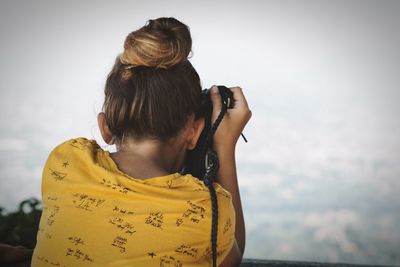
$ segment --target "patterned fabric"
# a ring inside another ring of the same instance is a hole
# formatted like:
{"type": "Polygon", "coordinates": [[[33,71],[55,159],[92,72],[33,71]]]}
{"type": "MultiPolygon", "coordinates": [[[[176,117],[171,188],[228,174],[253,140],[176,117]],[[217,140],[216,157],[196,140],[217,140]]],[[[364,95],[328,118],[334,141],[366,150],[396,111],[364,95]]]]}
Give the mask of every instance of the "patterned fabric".
{"type": "MultiPolygon", "coordinates": [[[[211,266],[212,261],[211,242],[211,201],[208,189],[200,180],[190,175],[182,175],[178,173],[146,179],[136,179],[120,171],[108,152],[104,150],[94,140],[79,137],[67,141],[57,146],[50,154],[43,169],[42,188],[43,211],[37,236],[37,243],[32,260],[32,267],[59,266],[59,267],[104,266],[116,267],[123,266],[211,266]]],[[[218,226],[218,251],[217,264],[219,265],[229,252],[234,242],[235,214],[230,193],[224,189],[218,183],[214,183],[218,198],[219,215],[218,226]]]]}

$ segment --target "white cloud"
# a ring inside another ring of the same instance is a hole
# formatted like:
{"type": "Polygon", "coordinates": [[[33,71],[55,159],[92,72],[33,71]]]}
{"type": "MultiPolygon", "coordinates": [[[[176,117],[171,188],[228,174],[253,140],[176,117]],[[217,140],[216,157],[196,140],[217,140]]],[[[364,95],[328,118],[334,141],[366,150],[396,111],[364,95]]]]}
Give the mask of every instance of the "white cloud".
{"type": "Polygon", "coordinates": [[[313,239],[317,242],[330,242],[336,244],[338,244],[341,250],[346,253],[357,253],[359,249],[355,243],[349,240],[346,233],[346,229],[349,227],[357,228],[361,222],[357,213],[350,210],[343,209],[341,210],[329,210],[325,212],[321,213],[313,213],[309,214],[305,217],[303,222],[305,227],[311,227],[315,229],[313,239]]]}
{"type": "Polygon", "coordinates": [[[25,140],[14,138],[0,138],[0,151],[5,151],[3,152],[10,151],[23,151],[27,149],[28,145],[27,146],[27,141],[25,140]]]}

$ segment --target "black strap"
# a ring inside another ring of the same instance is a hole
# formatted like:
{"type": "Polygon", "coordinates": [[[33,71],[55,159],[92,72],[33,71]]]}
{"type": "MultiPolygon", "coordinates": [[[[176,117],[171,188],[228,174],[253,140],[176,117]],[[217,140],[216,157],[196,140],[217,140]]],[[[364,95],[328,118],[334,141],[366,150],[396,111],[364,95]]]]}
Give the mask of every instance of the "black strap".
{"type": "Polygon", "coordinates": [[[207,150],[205,162],[206,167],[206,171],[203,180],[205,184],[208,188],[210,193],[212,208],[212,226],[211,233],[212,251],[213,267],[216,267],[217,247],[218,213],[218,206],[216,192],[213,186],[213,182],[219,168],[219,162],[217,154],[210,146],[213,137],[227,110],[227,104],[222,100],[222,106],[221,111],[216,120],[211,127],[209,132],[207,136],[204,148],[207,150]]]}
{"type": "Polygon", "coordinates": [[[206,158],[206,170],[205,175],[203,180],[205,184],[208,188],[210,193],[212,208],[212,222],[211,237],[212,247],[213,267],[216,267],[217,244],[218,214],[218,205],[216,192],[213,186],[213,181],[219,168],[219,161],[216,152],[212,150],[208,150],[206,158]]]}
{"type": "MultiPolygon", "coordinates": [[[[201,155],[206,155],[205,162],[205,173],[203,179],[204,183],[208,188],[210,193],[212,208],[212,226],[211,233],[212,251],[213,267],[216,267],[217,247],[218,211],[218,206],[216,192],[213,186],[213,182],[219,168],[219,162],[217,154],[211,147],[213,137],[218,127],[227,111],[228,107],[231,107],[230,99],[227,98],[225,93],[223,93],[225,97],[220,96],[222,101],[221,111],[217,118],[211,127],[206,138],[205,144],[203,148],[203,154],[201,155]]],[[[241,135],[245,142],[248,142],[242,132],[241,135]]],[[[220,86],[218,88],[221,94],[220,86]]],[[[224,88],[228,90],[228,88],[224,88]]]]}

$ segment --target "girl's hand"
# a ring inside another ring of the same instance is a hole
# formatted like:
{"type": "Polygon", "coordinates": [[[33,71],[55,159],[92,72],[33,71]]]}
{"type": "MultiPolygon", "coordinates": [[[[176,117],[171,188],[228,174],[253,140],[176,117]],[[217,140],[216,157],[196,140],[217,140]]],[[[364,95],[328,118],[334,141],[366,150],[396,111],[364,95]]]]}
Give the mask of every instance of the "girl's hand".
{"type": "MultiPolygon", "coordinates": [[[[233,92],[234,103],[233,104],[233,108],[228,109],[216,131],[213,139],[214,143],[214,148],[217,152],[223,150],[230,149],[234,149],[237,141],[239,137],[245,126],[250,119],[252,114],[249,108],[246,100],[241,88],[239,87],[232,87],[228,88],[233,92]]],[[[212,122],[214,122],[220,113],[222,105],[221,102],[221,97],[218,90],[217,86],[213,86],[211,89],[211,98],[213,106],[212,118],[212,122]]]]}

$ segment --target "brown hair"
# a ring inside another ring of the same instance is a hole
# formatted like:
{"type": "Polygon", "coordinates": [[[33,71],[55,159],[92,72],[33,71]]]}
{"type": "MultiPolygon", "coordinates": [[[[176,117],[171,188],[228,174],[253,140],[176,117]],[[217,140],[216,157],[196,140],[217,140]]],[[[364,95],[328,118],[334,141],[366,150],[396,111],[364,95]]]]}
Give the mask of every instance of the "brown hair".
{"type": "Polygon", "coordinates": [[[199,76],[188,59],[192,43],[189,27],[174,18],[159,18],[154,20],[150,20],[141,28],[130,33],[125,40],[123,53],[119,54],[112,69],[107,78],[105,86],[105,100],[103,106],[106,121],[112,134],[121,142],[122,134],[132,136],[136,138],[154,138],[164,141],[176,136],[185,125],[190,115],[197,112],[200,106],[201,96],[201,85],[199,76]]]}

